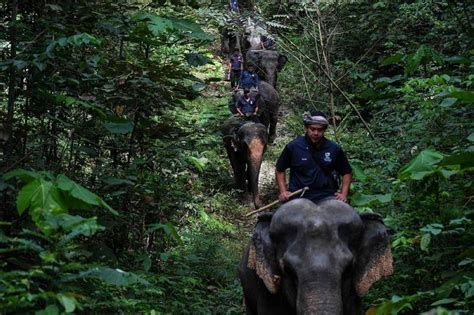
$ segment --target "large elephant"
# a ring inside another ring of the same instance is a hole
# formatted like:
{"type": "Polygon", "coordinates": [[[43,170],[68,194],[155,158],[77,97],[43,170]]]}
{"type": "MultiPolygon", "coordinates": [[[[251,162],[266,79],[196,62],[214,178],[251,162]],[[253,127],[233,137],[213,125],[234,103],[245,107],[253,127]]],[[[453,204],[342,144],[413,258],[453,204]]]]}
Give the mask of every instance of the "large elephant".
{"type": "Polygon", "coordinates": [[[329,200],[316,204],[306,199],[298,199],[287,202],[273,214],[269,213],[260,216],[253,236],[242,258],[239,268],[239,275],[243,288],[247,314],[285,314],[352,315],[363,314],[360,297],[366,294],[373,283],[392,273],[392,259],[388,232],[380,216],[373,214],[358,215],[353,208],[340,200],[329,200]]]}
{"type": "Polygon", "coordinates": [[[276,88],[277,80],[277,76],[278,72],[282,70],[288,60],[286,56],[282,55],[275,50],[248,50],[246,54],[246,63],[249,64],[249,63],[253,64],[257,67],[259,76],[271,85],[276,88]]]}
{"type": "Polygon", "coordinates": [[[239,51],[243,52],[246,52],[248,43],[244,36],[236,31],[229,30],[223,28],[220,33],[221,39],[221,52],[224,54],[232,54],[236,48],[241,50],[239,51]]]}
{"type": "MultiPolygon", "coordinates": [[[[261,81],[259,85],[258,90],[259,95],[257,98],[257,104],[259,108],[258,115],[259,122],[268,128],[268,142],[272,144],[276,137],[276,127],[277,123],[280,104],[280,99],[279,94],[274,87],[265,81],[261,81]]],[[[229,104],[230,111],[234,114],[237,112],[235,108],[236,103],[239,97],[243,95],[243,91],[237,91],[232,97],[229,104]]]]}
{"type": "Polygon", "coordinates": [[[267,143],[267,133],[266,128],[262,123],[249,122],[243,122],[241,117],[230,117],[223,125],[221,129],[223,136],[223,140],[233,171],[236,184],[238,188],[244,192],[246,202],[252,202],[258,209],[262,204],[259,196],[258,183],[260,169],[267,143]]]}

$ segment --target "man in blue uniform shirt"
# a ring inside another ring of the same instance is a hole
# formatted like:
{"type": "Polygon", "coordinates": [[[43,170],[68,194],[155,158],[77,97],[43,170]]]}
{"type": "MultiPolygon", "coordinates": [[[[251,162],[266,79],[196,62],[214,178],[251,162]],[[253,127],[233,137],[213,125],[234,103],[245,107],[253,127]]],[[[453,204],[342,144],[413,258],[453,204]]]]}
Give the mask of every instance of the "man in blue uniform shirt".
{"type": "Polygon", "coordinates": [[[321,112],[304,112],[303,119],[306,132],[304,136],[300,136],[295,139],[286,145],[277,162],[276,167],[276,176],[279,192],[279,201],[288,201],[290,192],[306,187],[310,187],[304,194],[303,198],[307,198],[316,203],[324,199],[333,198],[346,202],[352,178],[352,170],[345,154],[341,147],[336,143],[325,138],[324,134],[329,124],[325,115],[321,112]],[[335,171],[342,176],[342,183],[340,193],[335,175],[335,171]],[[286,186],[286,177],[285,170],[290,168],[289,189],[286,186]]]}
{"type": "Polygon", "coordinates": [[[247,70],[243,71],[239,84],[238,88],[247,89],[258,89],[258,85],[260,84],[260,80],[258,75],[255,71],[255,67],[252,63],[247,65],[247,70]]]}
{"type": "Polygon", "coordinates": [[[250,90],[248,89],[244,89],[244,93],[239,99],[237,102],[236,107],[237,112],[242,116],[249,115],[257,115],[258,110],[258,106],[256,102],[256,99],[251,96],[250,94],[250,90]]]}

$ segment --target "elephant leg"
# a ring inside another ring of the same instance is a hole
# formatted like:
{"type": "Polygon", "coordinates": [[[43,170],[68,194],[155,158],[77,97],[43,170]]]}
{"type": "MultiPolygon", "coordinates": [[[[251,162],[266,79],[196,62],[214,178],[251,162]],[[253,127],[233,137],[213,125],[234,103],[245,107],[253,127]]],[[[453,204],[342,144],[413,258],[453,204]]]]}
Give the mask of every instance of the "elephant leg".
{"type": "Polygon", "coordinates": [[[225,141],[225,145],[228,156],[233,170],[235,182],[236,182],[237,188],[242,190],[246,193],[246,165],[245,160],[238,151],[236,151],[232,145],[232,141],[229,139],[225,141]]]}
{"type": "Polygon", "coordinates": [[[269,135],[268,139],[269,143],[273,143],[276,138],[276,132],[277,118],[278,113],[277,113],[271,116],[275,116],[270,118],[269,129],[269,135]]]}

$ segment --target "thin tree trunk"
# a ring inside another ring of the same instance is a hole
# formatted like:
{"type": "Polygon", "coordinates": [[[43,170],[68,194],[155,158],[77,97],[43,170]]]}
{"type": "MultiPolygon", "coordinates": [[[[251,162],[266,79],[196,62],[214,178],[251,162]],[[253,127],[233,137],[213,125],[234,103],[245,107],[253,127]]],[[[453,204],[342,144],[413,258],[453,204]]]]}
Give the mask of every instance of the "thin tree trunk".
{"type": "MultiPolygon", "coordinates": [[[[16,98],[16,73],[15,66],[12,64],[10,67],[9,75],[8,96],[7,110],[6,125],[6,131],[9,136],[10,134],[10,145],[5,146],[7,147],[5,154],[7,157],[12,153],[11,148],[13,144],[12,142],[13,140],[11,136],[12,135],[14,114],[14,106],[16,98]]],[[[17,30],[16,21],[18,10],[18,4],[17,0],[12,0],[10,4],[11,9],[10,32],[10,59],[16,59],[17,43],[17,30]]]]}

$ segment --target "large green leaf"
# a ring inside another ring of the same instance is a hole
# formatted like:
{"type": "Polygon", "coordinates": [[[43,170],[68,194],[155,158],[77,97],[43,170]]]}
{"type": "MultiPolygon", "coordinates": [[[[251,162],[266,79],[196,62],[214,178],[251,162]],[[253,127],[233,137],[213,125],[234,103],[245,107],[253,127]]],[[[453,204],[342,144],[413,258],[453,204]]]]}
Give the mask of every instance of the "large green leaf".
{"type": "Polygon", "coordinates": [[[67,295],[59,293],[58,295],[57,293],[57,298],[58,300],[64,308],[67,314],[68,313],[73,313],[76,308],[77,300],[72,296],[67,295]]]}
{"type": "Polygon", "coordinates": [[[428,234],[424,234],[421,238],[420,245],[420,249],[424,251],[428,251],[428,247],[431,242],[431,234],[427,233],[428,234]]]}
{"type": "Polygon", "coordinates": [[[366,182],[365,181],[367,177],[362,168],[359,166],[355,164],[351,164],[351,167],[355,178],[362,182],[366,182]]]}
{"type": "Polygon", "coordinates": [[[51,182],[40,179],[36,179],[23,187],[18,194],[16,202],[17,210],[21,215],[27,208],[47,210],[49,211],[57,209],[64,209],[65,206],[62,201],[60,195],[56,189],[51,182]]]}
{"type": "Polygon", "coordinates": [[[26,170],[22,169],[16,169],[6,173],[2,176],[5,180],[8,180],[14,177],[16,177],[20,178],[23,182],[28,183],[32,181],[41,177],[39,174],[33,171],[26,170]]]}
{"type": "Polygon", "coordinates": [[[71,196],[89,205],[94,206],[100,206],[100,198],[95,194],[75,182],[71,180],[65,175],[62,174],[57,177],[57,184],[58,188],[66,192],[71,196]]]}
{"type": "Polygon", "coordinates": [[[148,285],[149,283],[145,280],[132,273],[128,272],[118,269],[114,269],[107,267],[96,267],[80,273],[80,275],[85,277],[90,276],[97,277],[101,279],[108,284],[120,286],[126,286],[134,284],[141,284],[148,285]]]}
{"type": "Polygon", "coordinates": [[[159,36],[163,33],[169,29],[171,29],[173,26],[172,22],[168,19],[167,18],[155,15],[148,12],[139,12],[133,17],[135,20],[148,22],[147,23],[147,27],[150,32],[155,36],[159,36]]]}
{"type": "Polygon", "coordinates": [[[469,169],[474,167],[474,152],[466,151],[444,157],[439,164],[439,165],[444,166],[458,166],[460,170],[464,170],[469,169]]]}
{"type": "Polygon", "coordinates": [[[351,201],[354,206],[362,207],[363,206],[370,206],[377,205],[377,204],[390,202],[392,199],[392,195],[390,194],[378,194],[370,195],[360,194],[358,193],[351,197],[351,201]]]}
{"type": "Polygon", "coordinates": [[[187,36],[200,40],[207,41],[209,41],[213,40],[213,36],[203,31],[201,27],[197,24],[193,22],[187,20],[175,18],[169,18],[169,19],[173,24],[175,28],[179,30],[184,31],[187,36]]]}
{"type": "Polygon", "coordinates": [[[438,168],[437,164],[442,160],[444,156],[439,152],[429,149],[423,151],[409,163],[400,170],[398,177],[401,180],[411,179],[416,180],[420,180],[426,176],[436,172],[438,168]]]}

